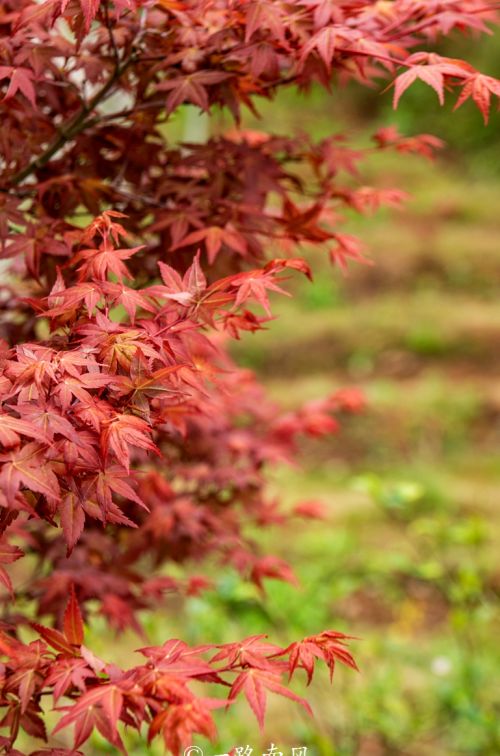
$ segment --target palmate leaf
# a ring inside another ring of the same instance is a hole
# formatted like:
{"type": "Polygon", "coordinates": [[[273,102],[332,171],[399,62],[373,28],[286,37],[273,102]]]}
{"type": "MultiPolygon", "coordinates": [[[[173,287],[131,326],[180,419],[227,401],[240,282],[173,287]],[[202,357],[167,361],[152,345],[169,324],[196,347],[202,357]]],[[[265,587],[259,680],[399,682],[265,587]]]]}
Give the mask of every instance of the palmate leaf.
{"type": "Polygon", "coordinates": [[[196,244],[203,242],[206,248],[207,253],[207,257],[209,264],[213,264],[220,252],[223,244],[235,251],[239,254],[244,256],[247,250],[247,244],[245,238],[234,229],[227,227],[208,226],[209,227],[192,232],[185,236],[172,247],[172,250],[196,244]]]}
{"type": "Polygon", "coordinates": [[[66,711],[53,730],[53,735],[70,725],[74,724],[74,747],[77,748],[87,740],[95,727],[100,732],[102,736],[118,749],[121,753],[126,754],[123,742],[115,726],[117,717],[121,711],[122,701],[122,695],[115,685],[98,686],[84,693],[73,707],[60,707],[60,711],[66,711]]]}
{"type": "Polygon", "coordinates": [[[500,98],[500,82],[492,77],[477,73],[471,73],[465,80],[462,90],[454,109],[459,108],[467,99],[471,98],[477,105],[483,116],[485,124],[488,124],[492,94],[500,98]]]}
{"type": "Polygon", "coordinates": [[[208,110],[209,106],[209,99],[207,87],[219,84],[231,78],[231,73],[223,71],[202,70],[183,76],[178,76],[160,83],[157,87],[158,91],[169,91],[166,103],[167,112],[171,113],[181,104],[185,102],[189,102],[199,106],[204,111],[208,110]]]}
{"type": "MultiPolygon", "coordinates": [[[[27,419],[18,419],[0,411],[0,443],[6,448],[20,445],[21,435],[27,436],[49,444],[51,443],[51,437],[46,434],[43,429],[39,428],[36,424],[27,419]]],[[[26,411],[23,416],[26,417],[26,411]]],[[[32,408],[30,405],[30,412],[32,408]]]]}
{"type": "Polygon", "coordinates": [[[312,711],[310,706],[307,701],[294,693],[283,685],[281,681],[281,675],[271,671],[259,669],[249,669],[240,673],[232,685],[229,696],[229,701],[233,701],[241,693],[243,693],[256,717],[261,730],[263,730],[265,717],[267,698],[267,692],[273,692],[294,701],[304,707],[307,712],[312,716],[312,711]]]}
{"type": "Polygon", "coordinates": [[[50,501],[58,501],[60,497],[60,489],[58,480],[45,456],[45,448],[33,442],[27,444],[20,449],[9,453],[0,455],[0,460],[3,464],[0,473],[0,486],[9,501],[14,504],[17,492],[23,487],[35,492],[42,494],[50,501]]]}
{"type": "Polygon", "coordinates": [[[463,80],[468,74],[471,68],[459,62],[436,56],[429,56],[425,54],[417,54],[409,58],[406,62],[410,67],[396,78],[394,85],[393,107],[397,108],[400,98],[410,85],[418,79],[431,86],[437,94],[440,104],[444,105],[444,88],[447,78],[463,80]]]}
{"type": "Polygon", "coordinates": [[[346,646],[346,642],[353,637],[335,631],[326,631],[316,636],[312,636],[301,641],[292,644],[282,653],[289,654],[289,664],[290,678],[298,667],[303,667],[307,674],[308,685],[313,677],[315,659],[322,659],[327,665],[332,679],[336,662],[338,661],[356,670],[358,669],[354,659],[346,646]]]}
{"type": "Polygon", "coordinates": [[[129,249],[117,249],[107,243],[103,242],[97,250],[93,248],[80,250],[71,262],[76,263],[81,260],[85,261],[78,267],[79,277],[79,281],[106,281],[109,273],[115,275],[122,284],[123,278],[132,279],[132,275],[123,261],[129,259],[138,251],[143,249],[143,245],[129,249]]]}
{"type": "Polygon", "coordinates": [[[210,713],[211,709],[218,708],[225,706],[226,702],[216,699],[203,698],[190,700],[186,703],[176,703],[161,711],[154,718],[149,728],[148,735],[149,743],[160,733],[163,737],[165,745],[173,754],[181,754],[192,742],[193,733],[200,734],[212,740],[216,737],[216,730],[215,723],[210,713]]]}
{"type": "MultiPolygon", "coordinates": [[[[66,14],[71,17],[76,9],[81,15],[81,19],[83,23],[83,30],[86,34],[90,29],[92,23],[96,17],[100,8],[104,6],[106,0],[44,0],[43,4],[34,2],[30,4],[22,11],[18,22],[19,26],[28,25],[46,20],[52,23],[61,15],[66,14]]],[[[134,0],[115,0],[114,5],[119,13],[128,10],[135,10],[139,3],[134,0]]]]}
{"type": "Polygon", "coordinates": [[[101,450],[106,460],[110,450],[116,459],[128,472],[130,468],[130,446],[135,447],[161,455],[160,451],[150,438],[151,428],[146,421],[133,415],[126,415],[122,414],[114,417],[102,430],[100,442],[101,450]]]}
{"type": "Polygon", "coordinates": [[[34,108],[36,105],[35,98],[34,75],[32,70],[28,68],[20,67],[0,66],[0,80],[9,78],[10,82],[7,91],[5,95],[5,99],[13,98],[17,92],[21,92],[29,101],[34,108]]]}
{"type": "MultiPolygon", "coordinates": [[[[71,657],[67,656],[57,659],[51,666],[50,672],[46,680],[46,684],[53,689],[53,693],[54,705],[70,689],[77,689],[84,692],[86,680],[94,675],[84,658],[71,657]]],[[[47,637],[44,638],[50,643],[47,637]]],[[[54,647],[57,649],[54,643],[54,647]]]]}

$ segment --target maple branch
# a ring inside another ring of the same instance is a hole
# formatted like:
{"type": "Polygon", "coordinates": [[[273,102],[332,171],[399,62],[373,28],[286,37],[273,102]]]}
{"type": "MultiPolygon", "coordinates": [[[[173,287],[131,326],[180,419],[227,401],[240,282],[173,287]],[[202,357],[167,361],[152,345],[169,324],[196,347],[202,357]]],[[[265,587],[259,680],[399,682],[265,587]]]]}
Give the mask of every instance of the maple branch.
{"type": "Polygon", "coordinates": [[[46,149],[43,153],[35,158],[24,168],[19,171],[9,179],[12,186],[18,185],[39,168],[43,168],[62,147],[87,128],[89,124],[88,116],[107,95],[124,72],[136,59],[135,50],[120,64],[116,65],[113,73],[108,80],[89,102],[83,105],[80,111],[61,128],[58,136],[46,149]]]}
{"type": "Polygon", "coordinates": [[[135,192],[132,193],[118,187],[118,186],[111,184],[110,187],[116,194],[125,199],[131,201],[139,201],[149,206],[158,208],[163,209],[165,208],[165,204],[151,197],[135,192]]]}
{"type": "Polygon", "coordinates": [[[115,60],[117,65],[119,65],[120,56],[111,24],[111,21],[109,13],[109,0],[105,5],[104,14],[105,12],[105,21],[111,48],[112,48],[115,60]]]}
{"type": "MultiPolygon", "coordinates": [[[[156,108],[160,108],[161,109],[165,107],[165,98],[154,100],[140,104],[134,106],[123,110],[112,113],[103,114],[89,123],[92,124],[99,122],[105,122],[117,119],[126,118],[134,113],[156,108]]],[[[136,62],[143,62],[143,59],[140,59],[136,62]]]]}
{"type": "MultiPolygon", "coordinates": [[[[437,20],[433,18],[430,19],[426,18],[408,29],[404,30],[405,34],[410,35],[417,33],[433,26],[433,25],[438,26],[437,20]]],[[[493,11],[500,10],[500,3],[492,4],[494,5],[478,8],[468,10],[469,15],[485,13],[489,13],[493,11]]],[[[392,31],[397,28],[403,26],[404,22],[410,18],[411,18],[411,14],[409,17],[401,20],[397,24],[396,22],[390,25],[385,31],[392,31]]],[[[400,34],[396,33],[386,38],[386,41],[390,42],[399,38],[400,34]]]]}

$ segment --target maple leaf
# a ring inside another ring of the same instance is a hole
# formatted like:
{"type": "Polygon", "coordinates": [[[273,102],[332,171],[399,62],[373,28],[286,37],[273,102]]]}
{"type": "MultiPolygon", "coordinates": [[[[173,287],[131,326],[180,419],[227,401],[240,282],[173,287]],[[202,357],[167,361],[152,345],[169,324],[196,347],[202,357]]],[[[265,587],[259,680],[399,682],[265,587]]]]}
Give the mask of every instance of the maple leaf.
{"type": "Polygon", "coordinates": [[[80,235],[78,240],[83,244],[87,244],[91,243],[96,235],[100,237],[103,241],[107,241],[111,240],[112,244],[117,244],[121,238],[127,238],[129,235],[123,225],[113,219],[121,218],[126,218],[126,214],[113,210],[105,210],[92,221],[83,231],[80,235]]]}
{"type": "Polygon", "coordinates": [[[34,2],[23,8],[14,27],[15,31],[25,25],[38,24],[49,20],[52,24],[60,11],[60,5],[63,0],[46,0],[42,3],[38,3],[34,2]]]}
{"type": "Polygon", "coordinates": [[[293,513],[297,516],[303,518],[324,520],[328,519],[328,511],[326,505],[322,501],[314,499],[299,502],[293,509],[293,513]]]}
{"type": "Polygon", "coordinates": [[[17,92],[21,92],[29,101],[34,108],[36,106],[35,93],[35,88],[33,83],[34,75],[32,70],[22,67],[0,66],[0,80],[9,78],[10,82],[6,93],[3,99],[7,100],[15,96],[17,92]]]}
{"type": "Polygon", "coordinates": [[[49,674],[45,679],[45,684],[49,687],[53,687],[53,692],[54,704],[72,688],[78,688],[82,694],[85,690],[86,679],[94,676],[94,672],[90,669],[85,659],[77,658],[66,658],[58,658],[51,666],[49,674]]]}
{"type": "Polygon", "coordinates": [[[467,99],[472,98],[478,107],[483,116],[485,124],[488,124],[491,101],[491,94],[500,99],[500,81],[488,76],[478,73],[474,73],[467,77],[463,85],[462,91],[454,107],[455,110],[461,106],[467,99]]]}
{"type": "Polygon", "coordinates": [[[272,315],[267,291],[273,291],[289,297],[291,295],[275,283],[274,270],[270,269],[268,271],[264,270],[257,270],[241,273],[236,275],[231,278],[230,283],[231,288],[237,289],[237,293],[234,304],[235,308],[247,301],[253,299],[262,306],[268,316],[272,315]]]}
{"type": "Polygon", "coordinates": [[[210,648],[210,646],[204,646],[192,648],[182,641],[177,639],[172,639],[165,642],[162,646],[156,647],[147,647],[139,649],[139,652],[154,662],[156,668],[161,671],[165,671],[171,674],[181,675],[188,678],[208,675],[212,676],[214,672],[210,664],[200,657],[200,653],[210,648]]]}
{"type": "MultiPolygon", "coordinates": [[[[36,424],[27,420],[15,418],[5,413],[0,413],[0,444],[7,448],[19,445],[21,440],[19,436],[24,435],[43,442],[47,444],[51,444],[51,437],[47,435],[43,429],[38,428],[36,424]]],[[[26,412],[23,416],[26,417],[26,412]]]]}
{"type": "Polygon", "coordinates": [[[130,446],[138,447],[147,451],[153,451],[160,456],[160,451],[148,436],[151,432],[150,426],[142,419],[132,415],[116,415],[103,429],[100,440],[101,450],[105,459],[107,458],[109,450],[111,450],[120,464],[128,471],[130,466],[130,446]]]}
{"type": "Polygon", "coordinates": [[[269,29],[275,37],[284,42],[285,29],[284,31],[283,16],[285,10],[280,3],[270,4],[264,0],[252,0],[246,3],[246,19],[245,42],[248,42],[259,29],[269,29]]]}
{"type": "Polygon", "coordinates": [[[38,434],[32,433],[31,437],[49,444],[53,442],[55,434],[58,434],[72,441],[77,442],[79,437],[75,428],[69,420],[53,405],[42,400],[37,404],[31,403],[27,404],[18,402],[17,409],[38,434]]]}
{"type": "Polygon", "coordinates": [[[302,641],[293,643],[282,652],[289,655],[289,664],[290,678],[298,667],[303,667],[306,671],[309,685],[313,676],[315,659],[322,659],[327,664],[332,680],[336,662],[339,661],[357,671],[357,666],[352,655],[346,647],[346,641],[352,637],[336,631],[325,631],[318,635],[308,637],[302,641]]]}
{"type": "Polygon", "coordinates": [[[122,305],[129,316],[131,324],[134,324],[137,310],[139,308],[151,313],[155,312],[155,308],[147,298],[146,293],[135,290],[122,284],[105,281],[102,285],[102,289],[112,305],[122,305]]]}
{"type": "MultiPolygon", "coordinates": [[[[117,376],[113,378],[112,385],[114,393],[122,397],[129,396],[128,402],[135,412],[141,413],[146,420],[150,420],[150,407],[149,400],[158,397],[169,398],[178,397],[183,394],[173,382],[174,376],[187,366],[179,364],[165,367],[153,372],[147,371],[135,372],[131,364],[131,376],[117,376]]],[[[139,352],[134,357],[133,363],[137,364],[139,352]]]]}
{"type": "Polygon", "coordinates": [[[37,640],[26,646],[18,642],[10,643],[2,643],[2,651],[15,662],[15,667],[12,673],[4,683],[4,691],[9,692],[15,692],[19,698],[20,706],[20,713],[24,714],[29,708],[39,679],[37,673],[39,669],[45,666],[47,655],[47,647],[41,642],[37,640]]]}
{"type": "Polygon", "coordinates": [[[117,465],[107,465],[104,470],[98,472],[95,477],[89,480],[87,492],[95,488],[99,502],[107,509],[111,502],[111,495],[113,492],[121,496],[126,500],[133,501],[141,507],[147,509],[144,502],[135,491],[131,484],[131,479],[128,472],[125,471],[117,465]]]}
{"type": "Polygon", "coordinates": [[[204,111],[208,111],[209,107],[209,100],[206,87],[215,85],[227,80],[232,77],[232,74],[223,71],[201,70],[184,76],[178,76],[161,82],[157,87],[157,91],[169,91],[170,93],[167,98],[166,103],[166,109],[169,114],[181,104],[185,102],[190,102],[198,106],[204,111]]]}
{"type": "Polygon", "coordinates": [[[73,397],[77,399],[84,405],[88,406],[93,404],[93,398],[89,390],[105,388],[110,382],[109,376],[101,373],[83,373],[74,378],[72,375],[67,375],[60,379],[54,388],[53,393],[58,399],[61,405],[61,410],[66,411],[70,405],[73,397]]]}
{"type": "Polygon", "coordinates": [[[396,108],[402,95],[408,88],[413,83],[418,79],[432,87],[437,94],[440,104],[443,105],[444,101],[444,90],[445,76],[464,78],[466,74],[465,70],[454,63],[449,63],[445,60],[435,63],[424,65],[413,63],[415,56],[407,59],[407,63],[412,66],[408,70],[398,76],[394,83],[394,88],[393,107],[396,108]]]}
{"type": "Polygon", "coordinates": [[[270,691],[294,701],[304,707],[308,713],[312,716],[312,711],[308,702],[291,691],[281,684],[281,674],[266,670],[258,669],[243,670],[236,678],[233,683],[229,695],[229,701],[233,701],[240,693],[244,694],[251,708],[255,715],[261,730],[263,730],[265,717],[267,697],[267,692],[270,691]]]}
{"type": "MultiPolygon", "coordinates": [[[[90,28],[91,24],[95,17],[101,4],[101,0],[79,0],[83,15],[84,19],[85,26],[85,30],[88,32],[90,28]]],[[[61,10],[63,13],[68,1],[68,0],[61,0],[61,10]]]]}
{"type": "Polygon", "coordinates": [[[17,492],[22,486],[34,492],[43,494],[49,501],[57,501],[60,497],[59,481],[45,459],[43,447],[31,441],[20,449],[12,452],[0,455],[0,462],[4,462],[0,471],[0,484],[8,500],[14,503],[17,492]]]}
{"type": "Polygon", "coordinates": [[[356,40],[357,36],[356,31],[343,26],[339,24],[335,24],[330,26],[325,26],[312,35],[303,47],[301,55],[301,63],[314,51],[317,51],[327,70],[330,70],[333,58],[338,47],[343,48],[346,43],[349,44],[356,40]]]}
{"type": "Polygon", "coordinates": [[[363,245],[359,238],[349,234],[339,233],[335,233],[334,238],[338,245],[336,249],[330,250],[329,254],[332,264],[338,265],[343,273],[347,275],[348,267],[348,259],[361,263],[371,265],[372,261],[363,254],[363,245]]]}
{"type": "Polygon", "coordinates": [[[264,590],[263,579],[266,578],[278,579],[289,583],[298,587],[298,581],[289,565],[282,559],[271,555],[267,555],[256,560],[253,566],[250,574],[250,578],[262,592],[264,590]]]}
{"type": "Polygon", "coordinates": [[[192,743],[192,735],[197,732],[211,739],[215,739],[216,731],[215,724],[209,710],[227,705],[225,701],[221,701],[217,699],[203,698],[193,699],[186,703],[173,703],[156,715],[150,725],[148,733],[148,742],[161,733],[164,739],[165,745],[174,756],[178,756],[192,743]]]}
{"type": "Polygon", "coordinates": [[[239,642],[219,645],[220,650],[211,658],[211,663],[222,661],[226,661],[228,667],[239,666],[250,666],[254,668],[261,669],[275,670],[276,666],[276,662],[270,662],[269,657],[278,655],[283,651],[280,647],[266,641],[267,635],[262,634],[250,636],[239,642]]]}
{"type": "Polygon", "coordinates": [[[123,704],[123,694],[119,687],[113,684],[102,684],[88,690],[83,694],[73,706],[60,707],[60,711],[67,711],[53,729],[53,735],[71,724],[75,724],[75,748],[79,748],[90,736],[95,726],[103,736],[123,753],[126,753],[123,744],[116,728],[117,722],[120,716],[123,704]]]}
{"type": "Polygon", "coordinates": [[[172,300],[184,306],[189,306],[197,302],[205,291],[207,287],[207,280],[200,266],[200,254],[197,253],[191,265],[182,278],[174,268],[160,261],[158,264],[163,282],[164,286],[158,285],[149,287],[148,291],[149,295],[163,297],[172,300]]]}
{"type": "Polygon", "coordinates": [[[65,315],[71,317],[73,311],[79,308],[84,303],[90,316],[103,297],[103,287],[110,282],[98,282],[97,281],[80,283],[67,289],[58,288],[56,291],[52,290],[50,295],[47,299],[48,309],[43,310],[43,315],[50,318],[65,315]]]}
{"type": "Polygon", "coordinates": [[[380,148],[393,147],[399,152],[404,153],[412,153],[419,154],[425,157],[433,158],[436,150],[444,147],[444,141],[430,134],[421,134],[410,137],[401,136],[395,126],[379,128],[372,138],[380,148]]]}
{"type": "Polygon", "coordinates": [[[109,245],[108,241],[103,241],[98,249],[91,248],[82,250],[77,253],[72,262],[74,263],[84,260],[83,264],[78,269],[80,281],[92,280],[105,281],[108,274],[113,273],[122,283],[124,278],[132,279],[132,275],[126,266],[122,261],[128,259],[138,251],[144,248],[144,245],[128,249],[117,249],[109,245]]]}
{"type": "Polygon", "coordinates": [[[224,227],[210,226],[209,227],[192,232],[179,241],[172,247],[172,251],[179,248],[197,244],[202,241],[206,244],[207,258],[210,265],[214,263],[221,249],[222,244],[226,244],[230,249],[244,256],[247,250],[247,244],[245,238],[234,229],[229,226],[224,227]]]}

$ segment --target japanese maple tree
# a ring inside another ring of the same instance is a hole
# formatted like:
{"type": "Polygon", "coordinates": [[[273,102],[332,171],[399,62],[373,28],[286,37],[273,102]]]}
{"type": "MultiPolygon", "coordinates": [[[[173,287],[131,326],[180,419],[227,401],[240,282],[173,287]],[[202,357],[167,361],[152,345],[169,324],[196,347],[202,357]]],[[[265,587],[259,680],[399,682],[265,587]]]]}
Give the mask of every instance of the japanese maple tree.
{"type": "MultiPolygon", "coordinates": [[[[286,413],[269,401],[251,373],[236,366],[226,350],[229,340],[260,330],[271,317],[271,297],[285,293],[289,276],[312,273],[300,253],[302,246],[320,246],[338,266],[365,259],[360,241],[342,231],[338,223],[345,207],[362,212],[402,201],[401,190],[377,190],[361,185],[356,166],[368,150],[352,149],[337,134],[316,143],[305,137],[244,131],[240,126],[241,108],[258,109],[258,98],[272,98],[280,87],[320,85],[330,91],[340,80],[394,86],[394,105],[416,79],[431,85],[442,103],[446,92],[458,92],[456,106],[472,97],[487,121],[492,98],[500,96],[500,83],[463,62],[429,51],[429,44],[455,30],[484,33],[495,20],[495,2],[475,0],[0,0],[0,111],[2,116],[0,178],[0,580],[3,584],[0,650],[2,656],[0,749],[14,756],[19,730],[48,743],[32,753],[76,753],[95,729],[123,753],[123,726],[142,731],[149,740],[159,736],[174,755],[191,743],[192,735],[215,736],[213,712],[243,695],[262,727],[268,692],[289,697],[309,710],[308,704],[287,686],[298,668],[310,683],[318,660],[333,672],[337,661],[356,668],[343,634],[315,627],[312,636],[281,648],[260,635],[228,644],[191,647],[176,639],[141,649],[142,663],[125,671],[98,658],[85,642],[84,627],[99,612],[114,631],[130,627],[141,633],[140,614],[155,610],[172,590],[187,596],[207,588],[207,578],[187,572],[184,580],[169,575],[169,564],[200,563],[206,557],[233,568],[262,589],[267,578],[295,581],[291,568],[274,554],[262,554],[248,533],[250,524],[267,527],[287,519],[265,489],[268,465],[293,459],[300,434],[315,436],[337,432],[339,416],[360,409],[363,400],[349,388],[286,413]],[[233,115],[234,129],[197,144],[170,144],[165,126],[183,105],[210,113],[223,107],[233,115]],[[43,714],[54,707],[60,714],[54,733],[73,726],[73,748],[52,747],[43,714]]],[[[390,127],[376,133],[373,148],[432,154],[441,142],[430,135],[403,137],[390,127]]],[[[314,502],[301,502],[294,515],[316,516],[314,502]]]]}

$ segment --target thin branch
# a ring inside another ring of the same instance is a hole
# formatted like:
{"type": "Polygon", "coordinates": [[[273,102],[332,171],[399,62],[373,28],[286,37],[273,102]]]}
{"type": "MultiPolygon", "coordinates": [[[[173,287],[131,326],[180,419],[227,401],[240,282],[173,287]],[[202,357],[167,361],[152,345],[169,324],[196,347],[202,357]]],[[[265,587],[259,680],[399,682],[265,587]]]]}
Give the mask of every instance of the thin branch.
{"type": "Polygon", "coordinates": [[[104,8],[105,18],[105,22],[108,33],[111,48],[112,48],[116,64],[118,67],[120,59],[119,52],[114,35],[109,14],[109,0],[105,4],[105,10],[104,8]]]}
{"type": "MultiPolygon", "coordinates": [[[[122,118],[126,118],[137,112],[157,108],[161,109],[165,107],[165,98],[154,100],[133,106],[124,110],[112,113],[103,114],[89,122],[89,125],[94,125],[94,123],[109,121],[122,118]]],[[[141,63],[141,60],[137,61],[141,63]]]]}
{"type": "Polygon", "coordinates": [[[120,196],[127,200],[132,201],[139,201],[146,205],[157,208],[163,209],[165,208],[165,204],[158,200],[152,197],[135,192],[129,192],[116,186],[117,185],[110,184],[110,189],[120,196]]]}
{"type": "Polygon", "coordinates": [[[135,52],[120,64],[116,65],[114,72],[103,86],[88,103],[84,104],[80,111],[62,127],[58,136],[46,149],[43,153],[35,158],[26,166],[10,178],[10,185],[15,186],[21,183],[38,169],[46,165],[57,152],[67,143],[87,128],[89,124],[88,116],[107,95],[131,63],[135,62],[135,52]]]}

